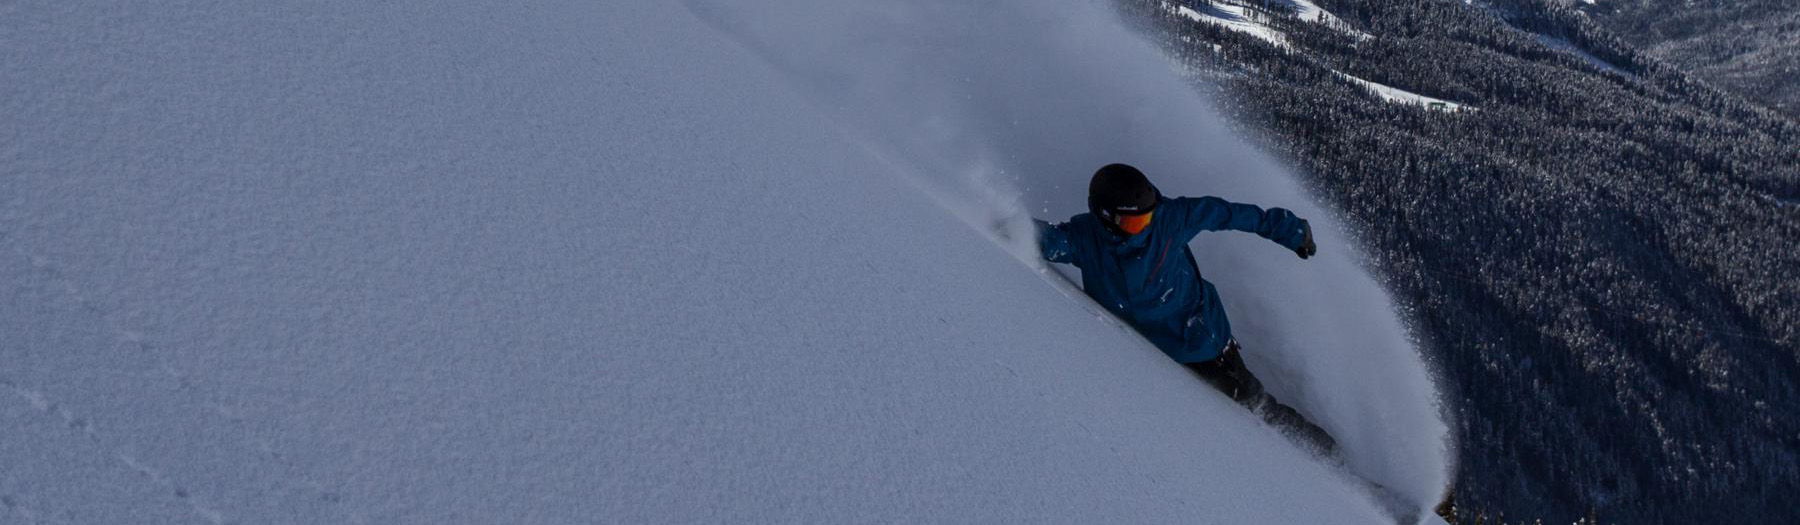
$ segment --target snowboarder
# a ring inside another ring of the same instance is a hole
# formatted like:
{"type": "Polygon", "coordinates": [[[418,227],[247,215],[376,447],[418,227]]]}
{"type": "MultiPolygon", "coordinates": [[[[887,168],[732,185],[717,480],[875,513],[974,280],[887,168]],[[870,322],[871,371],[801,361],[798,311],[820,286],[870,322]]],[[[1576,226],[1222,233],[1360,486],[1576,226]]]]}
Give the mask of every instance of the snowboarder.
{"type": "Polygon", "coordinates": [[[1165,197],[1137,168],[1124,164],[1109,164],[1099,169],[1090,180],[1088,203],[1090,212],[1076,215],[1060,225],[1034,219],[1043,259],[1080,268],[1085,293],[1127,323],[1174,360],[1188,368],[1235,401],[1332,457],[1337,445],[1327,433],[1269,395],[1244,364],[1215,287],[1202,277],[1187,243],[1201,231],[1236,230],[1254,233],[1284,246],[1305,260],[1317,253],[1309,224],[1288,210],[1228,202],[1216,197],[1165,197]]]}

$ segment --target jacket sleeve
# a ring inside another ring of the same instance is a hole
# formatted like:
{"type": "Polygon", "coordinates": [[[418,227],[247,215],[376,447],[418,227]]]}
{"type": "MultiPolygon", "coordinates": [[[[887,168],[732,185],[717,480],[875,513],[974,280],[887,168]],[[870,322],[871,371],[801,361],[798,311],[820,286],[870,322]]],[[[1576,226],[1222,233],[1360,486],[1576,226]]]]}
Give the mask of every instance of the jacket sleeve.
{"type": "Polygon", "coordinates": [[[1051,262],[1070,264],[1075,264],[1074,248],[1067,222],[1053,225],[1041,220],[1033,219],[1037,235],[1038,244],[1043,258],[1051,262]]]}
{"type": "Polygon", "coordinates": [[[1206,196],[1197,198],[1185,197],[1171,199],[1185,214],[1179,219],[1184,221],[1183,238],[1188,239],[1202,231],[1234,230],[1252,233],[1276,242],[1290,249],[1297,249],[1304,239],[1303,221],[1290,211],[1282,208],[1265,209],[1251,204],[1233,203],[1217,197],[1206,196]]]}

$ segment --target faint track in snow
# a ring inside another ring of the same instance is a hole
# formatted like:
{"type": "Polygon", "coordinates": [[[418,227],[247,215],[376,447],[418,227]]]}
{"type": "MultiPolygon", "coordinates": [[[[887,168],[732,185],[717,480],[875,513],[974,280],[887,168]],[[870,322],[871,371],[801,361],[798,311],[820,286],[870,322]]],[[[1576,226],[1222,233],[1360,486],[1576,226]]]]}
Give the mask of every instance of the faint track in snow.
{"type": "MultiPolygon", "coordinates": [[[[191,491],[165,474],[141,461],[131,455],[108,446],[93,424],[41,392],[20,385],[10,379],[0,377],[0,387],[27,401],[34,410],[57,419],[66,428],[79,434],[91,444],[103,450],[108,450],[115,461],[147,479],[166,493],[185,503],[197,514],[214,524],[226,524],[222,513],[193,497],[191,491]]],[[[10,509],[17,511],[19,507],[14,503],[0,502],[10,509]]],[[[12,501],[11,496],[6,496],[6,501],[12,501]]]]}
{"type": "MultiPolygon", "coordinates": [[[[21,502],[12,494],[0,494],[0,507],[4,507],[5,510],[24,519],[25,523],[36,524],[52,523],[52,522],[38,516],[36,511],[30,508],[21,502]]],[[[60,520],[55,523],[68,523],[60,520]]]]}
{"type": "MultiPolygon", "coordinates": [[[[12,241],[10,233],[0,229],[0,244],[6,244],[37,273],[42,276],[38,284],[65,297],[79,311],[97,317],[99,327],[112,340],[137,355],[154,362],[154,368],[173,383],[173,391],[185,394],[181,402],[222,418],[227,425],[242,428],[246,418],[218,395],[198,386],[190,376],[171,364],[142,331],[126,328],[116,320],[117,316],[85,294],[67,274],[48,259],[31,253],[12,241]]],[[[81,434],[91,444],[111,453],[113,460],[144,477],[170,495],[183,502],[209,523],[220,524],[230,523],[224,513],[205,504],[188,488],[152,465],[107,443],[90,419],[81,416],[42,392],[23,385],[8,376],[0,368],[0,387],[27,401],[35,411],[55,417],[64,426],[81,434]]],[[[254,437],[246,431],[238,433],[246,447],[257,459],[274,465],[286,474],[282,483],[315,492],[315,499],[336,507],[344,497],[301,469],[275,446],[272,439],[254,437]]],[[[19,512],[21,508],[12,496],[6,495],[11,504],[0,500],[0,505],[19,512]]],[[[350,515],[351,522],[367,522],[366,516],[350,515]]],[[[34,284],[22,279],[14,284],[24,288],[34,284]]]]}
{"type": "MultiPolygon", "coordinates": [[[[39,524],[47,522],[39,518],[36,511],[23,503],[16,494],[9,492],[0,492],[0,507],[4,508],[6,512],[20,517],[27,523],[39,524]]],[[[6,389],[19,395],[23,395],[16,385],[4,376],[0,376],[0,389],[6,389]]],[[[33,409],[37,408],[37,400],[27,399],[33,403],[33,409]]]]}

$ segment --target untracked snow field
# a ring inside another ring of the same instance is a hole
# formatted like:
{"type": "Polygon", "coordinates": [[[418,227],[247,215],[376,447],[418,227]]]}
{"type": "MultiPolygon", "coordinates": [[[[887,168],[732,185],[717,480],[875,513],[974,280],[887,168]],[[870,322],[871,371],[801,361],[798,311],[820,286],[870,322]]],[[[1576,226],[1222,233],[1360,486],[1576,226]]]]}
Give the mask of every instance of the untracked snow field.
{"type": "Polygon", "coordinates": [[[718,15],[673,2],[75,2],[27,1],[0,5],[0,517],[0,523],[257,523],[972,522],[1391,523],[1362,482],[1300,450],[1126,332],[1059,291],[956,210],[896,152],[835,113],[740,34],[721,33],[718,15]]]}

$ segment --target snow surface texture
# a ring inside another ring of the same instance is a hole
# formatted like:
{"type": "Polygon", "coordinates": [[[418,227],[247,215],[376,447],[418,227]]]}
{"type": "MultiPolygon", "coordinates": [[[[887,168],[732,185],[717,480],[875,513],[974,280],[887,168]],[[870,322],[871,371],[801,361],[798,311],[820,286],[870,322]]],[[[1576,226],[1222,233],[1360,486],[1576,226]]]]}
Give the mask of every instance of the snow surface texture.
{"type": "MultiPolygon", "coordinates": [[[[1245,233],[1205,233],[1193,243],[1202,271],[1219,286],[1249,364],[1276,393],[1326,428],[1346,447],[1352,472],[1394,490],[1420,510],[1436,503],[1449,477],[1448,427],[1438,416],[1435,388],[1385,294],[1358,266],[1359,257],[1333,218],[1313,204],[1285,170],[1238,139],[1149,43],[1139,40],[1100,5],[1079,0],[988,2],[971,5],[953,0],[868,4],[827,0],[786,0],[777,9],[749,8],[718,0],[691,0],[696,10],[769,60],[821,107],[833,112],[867,144],[978,228],[1008,220],[1011,239],[1029,239],[1024,212],[1055,221],[1085,210],[1086,183],[1093,169],[1112,161],[1139,165],[1168,195],[1216,195],[1238,201],[1290,208],[1313,222],[1323,255],[1307,262],[1269,241],[1245,233]]],[[[1032,246],[1014,246],[1023,259],[1036,260],[1032,246]]]]}
{"type": "MultiPolygon", "coordinates": [[[[882,143],[879,125],[847,137],[812,89],[798,97],[785,81],[804,69],[771,70],[678,4],[658,2],[143,2],[124,4],[26,1],[0,7],[0,379],[0,523],[535,523],[679,521],[944,521],[1348,523],[1387,521],[1362,487],[1308,456],[1132,336],[1107,324],[940,207],[952,186],[906,177],[928,162],[976,152],[1021,174],[1026,200],[1068,213],[1085,166],[1107,157],[1136,160],[1156,174],[1211,169],[1205,176],[1160,178],[1171,193],[1207,192],[1300,209],[1329,240],[1341,234],[1273,168],[1229,139],[1144,47],[1081,6],[886,6],[944,34],[905,35],[892,27],[812,26],[813,36],[866,31],[901,49],[932,49],[934,36],[978,34],[980,25],[1054,47],[984,57],[947,48],[918,91],[871,85],[899,98],[887,115],[952,103],[945,71],[971,72],[972,113],[935,115],[946,140],[882,143]],[[1034,70],[1059,82],[1034,95],[1011,84],[1034,70]],[[1080,29],[1066,36],[1009,30],[1015,23],[1080,29]],[[1129,78],[1068,84],[1083,67],[1129,78]],[[937,203],[907,182],[938,188],[937,203]]],[[[1443,480],[1442,423],[1429,415],[1429,385],[1407,351],[1385,301],[1339,243],[1305,266],[1266,242],[1222,236],[1205,240],[1203,267],[1221,284],[1259,371],[1305,405],[1352,447],[1356,472],[1396,478],[1409,496],[1443,480]]],[[[868,48],[791,50],[790,64],[836,63],[868,48]]],[[[741,18],[751,24],[829,22],[836,11],[741,18]]],[[[801,86],[869,80],[822,75],[801,86]]]]}

